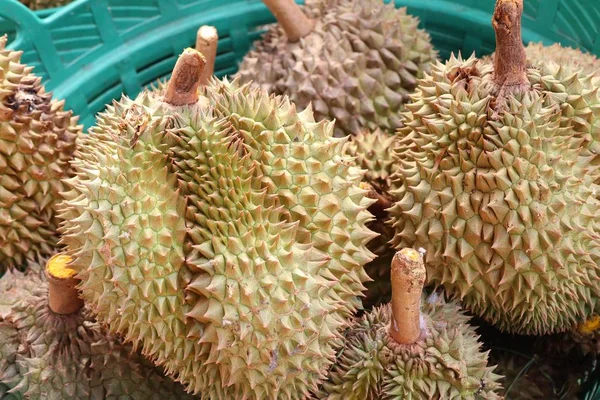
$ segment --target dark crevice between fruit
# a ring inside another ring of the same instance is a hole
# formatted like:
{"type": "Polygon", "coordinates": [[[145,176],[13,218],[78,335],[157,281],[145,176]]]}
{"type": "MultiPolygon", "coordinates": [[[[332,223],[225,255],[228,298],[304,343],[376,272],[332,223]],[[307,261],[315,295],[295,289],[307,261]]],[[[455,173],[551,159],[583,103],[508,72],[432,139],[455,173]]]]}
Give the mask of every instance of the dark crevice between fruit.
{"type": "Polygon", "coordinates": [[[363,185],[368,192],[366,197],[376,200],[376,203],[372,204],[368,209],[378,220],[387,220],[389,215],[387,210],[393,206],[393,199],[388,192],[387,188],[384,188],[384,185],[363,183],[363,185]]]}

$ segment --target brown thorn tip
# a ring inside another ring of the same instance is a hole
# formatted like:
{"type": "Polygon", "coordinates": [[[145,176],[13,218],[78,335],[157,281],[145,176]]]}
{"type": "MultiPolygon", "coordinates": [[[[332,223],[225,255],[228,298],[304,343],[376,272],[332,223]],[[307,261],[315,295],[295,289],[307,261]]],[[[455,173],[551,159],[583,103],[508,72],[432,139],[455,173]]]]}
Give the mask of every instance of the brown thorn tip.
{"type": "Polygon", "coordinates": [[[73,313],[79,310],[83,307],[83,301],[80,297],[76,287],[79,281],[75,276],[76,271],[69,267],[73,259],[65,254],[57,254],[48,260],[45,267],[45,272],[48,282],[49,291],[48,296],[49,307],[55,313],[64,315],[73,313]]]}
{"type": "Polygon", "coordinates": [[[295,2],[294,0],[263,0],[264,3],[274,15],[285,32],[289,42],[297,42],[303,37],[309,34],[314,29],[314,21],[310,19],[306,16],[295,2]]]}
{"type": "Polygon", "coordinates": [[[218,34],[216,28],[212,26],[205,25],[200,27],[197,33],[196,44],[196,50],[204,56],[206,64],[201,77],[200,82],[201,85],[206,85],[209,79],[214,73],[215,62],[218,44],[218,34]]]}
{"type": "Polygon", "coordinates": [[[198,87],[200,83],[203,70],[206,64],[204,56],[194,49],[188,48],[179,56],[168,84],[166,93],[164,99],[167,103],[178,106],[195,103],[198,101],[198,87]]]}
{"type": "Polygon", "coordinates": [[[401,344],[413,344],[421,337],[421,317],[420,313],[421,295],[425,281],[426,273],[422,255],[416,250],[409,248],[405,248],[396,253],[391,264],[392,298],[391,304],[392,310],[392,316],[389,329],[389,333],[395,341],[401,344]]]}

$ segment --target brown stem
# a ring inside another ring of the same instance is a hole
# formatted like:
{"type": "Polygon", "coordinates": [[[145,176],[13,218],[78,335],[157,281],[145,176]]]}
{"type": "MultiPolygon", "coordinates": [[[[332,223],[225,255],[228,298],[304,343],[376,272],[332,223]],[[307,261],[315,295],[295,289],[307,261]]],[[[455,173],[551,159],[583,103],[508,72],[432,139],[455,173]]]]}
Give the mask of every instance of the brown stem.
{"type": "Polygon", "coordinates": [[[381,193],[371,184],[365,182],[361,182],[361,187],[369,191],[366,196],[377,201],[369,207],[369,211],[378,218],[387,218],[387,210],[393,206],[393,202],[390,196],[386,193],[381,193]]]}
{"type": "Polygon", "coordinates": [[[305,15],[297,4],[292,0],[262,0],[274,15],[284,30],[290,42],[296,42],[311,32],[314,27],[314,22],[305,15]]]}
{"type": "Polygon", "coordinates": [[[168,103],[178,106],[195,103],[198,101],[198,89],[205,64],[206,64],[204,57],[196,50],[188,48],[180,55],[174,68],[164,99],[168,103]]]}
{"type": "Polygon", "coordinates": [[[497,96],[501,99],[499,103],[503,103],[504,96],[509,93],[521,92],[529,87],[529,83],[526,71],[526,56],[521,35],[521,20],[523,9],[523,0],[497,0],[492,20],[492,24],[496,35],[496,49],[494,59],[494,82],[496,86],[497,96]]]}
{"type": "Polygon", "coordinates": [[[389,329],[389,333],[395,341],[401,344],[411,344],[416,342],[421,336],[420,307],[421,299],[421,295],[426,275],[423,259],[421,254],[415,250],[410,248],[405,248],[396,253],[391,264],[392,298],[391,302],[392,312],[392,317],[389,329]]]}
{"type": "Polygon", "coordinates": [[[76,287],[79,282],[74,276],[77,272],[67,266],[73,261],[70,256],[63,254],[57,254],[48,260],[45,268],[45,272],[47,277],[49,290],[48,296],[49,306],[52,311],[57,314],[70,314],[80,310],[83,306],[83,301],[80,297],[76,287]]]}
{"type": "Polygon", "coordinates": [[[212,26],[205,26],[200,27],[197,33],[196,44],[196,50],[204,56],[206,63],[200,79],[200,85],[206,85],[209,79],[214,73],[214,69],[217,50],[218,42],[218,34],[216,28],[212,26]]]}

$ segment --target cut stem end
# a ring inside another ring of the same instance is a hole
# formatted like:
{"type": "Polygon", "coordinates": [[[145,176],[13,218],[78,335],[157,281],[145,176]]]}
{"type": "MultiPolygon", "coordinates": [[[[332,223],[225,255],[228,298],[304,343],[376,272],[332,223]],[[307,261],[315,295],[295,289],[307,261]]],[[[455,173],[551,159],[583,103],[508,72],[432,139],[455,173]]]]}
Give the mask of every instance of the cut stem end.
{"type": "Polygon", "coordinates": [[[199,97],[198,89],[206,62],[202,54],[193,49],[188,48],[180,55],[175,66],[170,80],[169,81],[164,99],[168,103],[175,106],[179,106],[196,103],[199,97]]]}
{"type": "Polygon", "coordinates": [[[214,74],[214,70],[217,51],[218,43],[218,34],[215,27],[206,25],[200,27],[197,33],[196,44],[196,50],[204,56],[206,63],[200,79],[200,85],[206,85],[210,77],[214,74]]]}
{"type": "Polygon", "coordinates": [[[297,42],[303,37],[309,34],[314,28],[315,23],[305,15],[297,4],[292,0],[263,0],[264,4],[270,9],[285,32],[287,37],[290,42],[297,42]]]}
{"type": "Polygon", "coordinates": [[[71,257],[65,254],[57,254],[48,260],[45,270],[49,286],[49,292],[48,296],[49,306],[52,311],[57,314],[71,314],[79,310],[83,307],[83,301],[80,297],[76,287],[79,281],[75,276],[76,272],[68,266],[72,261],[71,257]]]}
{"type": "Polygon", "coordinates": [[[392,298],[391,304],[392,310],[392,317],[389,332],[390,335],[397,343],[406,345],[415,343],[421,336],[421,318],[420,309],[422,292],[425,281],[426,273],[423,258],[421,254],[415,250],[410,248],[405,248],[396,253],[392,261],[391,266],[392,298]]]}

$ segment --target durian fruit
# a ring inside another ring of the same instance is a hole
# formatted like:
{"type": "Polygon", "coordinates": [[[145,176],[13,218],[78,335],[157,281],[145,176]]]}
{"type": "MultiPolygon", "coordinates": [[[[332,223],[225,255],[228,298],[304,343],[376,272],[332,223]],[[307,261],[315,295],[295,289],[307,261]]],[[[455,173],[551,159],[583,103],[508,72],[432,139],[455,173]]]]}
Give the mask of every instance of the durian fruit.
{"type": "Polygon", "coordinates": [[[552,63],[544,69],[527,67],[520,35],[522,0],[498,0],[493,20],[497,41],[495,64],[483,63],[472,57],[466,60],[452,57],[446,64],[435,64],[430,75],[422,80],[405,115],[405,128],[398,131],[399,141],[396,150],[398,169],[393,178],[398,190],[392,192],[396,204],[389,210],[396,233],[392,243],[397,247],[414,246],[425,248],[429,282],[445,288],[448,293],[460,299],[466,308],[506,332],[525,334],[542,334],[565,331],[592,315],[599,295],[600,253],[597,225],[599,213],[598,186],[593,183],[595,167],[585,147],[598,132],[600,111],[597,88],[592,83],[592,78],[552,63]]]}
{"type": "Polygon", "coordinates": [[[0,38],[0,277],[5,270],[26,265],[27,261],[51,255],[58,242],[57,233],[56,204],[60,198],[59,194],[63,189],[61,179],[69,175],[69,161],[74,153],[76,138],[82,130],[72,112],[63,110],[64,101],[53,101],[50,93],[46,93],[38,78],[30,72],[33,70],[20,62],[22,52],[5,49],[7,37],[0,38]]]}
{"type": "Polygon", "coordinates": [[[23,273],[17,270],[7,270],[5,274],[0,278],[0,400],[20,400],[20,394],[12,393],[7,392],[17,384],[20,377],[17,371],[17,367],[15,363],[15,356],[18,349],[18,340],[16,330],[11,326],[2,322],[11,313],[12,307],[22,299],[30,296],[35,289],[39,287],[39,274],[41,270],[37,263],[28,266],[26,273],[23,273]]]}
{"type": "Polygon", "coordinates": [[[63,6],[72,2],[74,0],[18,0],[32,10],[39,10],[58,7],[63,6]]]}
{"type": "Polygon", "coordinates": [[[545,46],[541,43],[530,43],[525,48],[526,57],[532,65],[539,66],[549,62],[554,62],[560,65],[574,64],[574,69],[580,70],[582,74],[587,75],[591,74],[596,76],[600,76],[600,63],[595,55],[576,49],[569,47],[564,47],[557,43],[549,46],[545,46]]]}
{"type": "Polygon", "coordinates": [[[384,132],[378,129],[374,131],[366,131],[360,132],[351,138],[346,145],[345,150],[348,155],[355,157],[355,161],[359,167],[366,170],[364,181],[374,188],[378,195],[385,197],[389,202],[391,199],[389,193],[392,183],[391,176],[396,169],[393,154],[394,144],[397,138],[396,136],[384,132]]]}
{"type": "Polygon", "coordinates": [[[396,9],[393,4],[384,4],[382,0],[324,0],[305,7],[306,16],[292,0],[262,0],[279,20],[279,24],[270,28],[265,35],[246,56],[240,66],[238,74],[244,82],[253,81],[270,93],[289,95],[291,100],[299,107],[304,108],[312,104],[317,121],[323,119],[336,119],[336,136],[356,134],[364,130],[382,129],[390,132],[402,126],[400,112],[420,78],[429,70],[429,63],[438,57],[431,44],[429,35],[418,27],[418,19],[407,14],[405,8],[396,9]]]}
{"type": "Polygon", "coordinates": [[[366,171],[363,181],[361,185],[370,192],[367,196],[378,201],[369,207],[369,211],[375,216],[374,220],[367,224],[368,228],[380,235],[368,244],[368,248],[377,255],[376,259],[366,265],[365,269],[372,281],[365,283],[367,290],[363,304],[366,309],[390,301],[391,289],[389,276],[390,272],[390,264],[395,252],[389,243],[394,234],[393,228],[388,224],[389,216],[386,210],[392,205],[392,198],[390,194],[391,184],[391,176],[395,169],[395,164],[393,158],[393,151],[396,137],[378,129],[372,132],[365,131],[351,137],[345,148],[346,153],[355,158],[355,162],[358,166],[366,171]]]}
{"type": "MultiPolygon", "coordinates": [[[[389,302],[391,298],[391,284],[389,279],[390,275],[390,263],[394,254],[392,250],[383,254],[377,256],[377,258],[365,265],[365,271],[371,280],[365,283],[366,290],[365,297],[362,301],[365,310],[369,310],[375,306],[377,306],[389,302]]],[[[382,242],[381,237],[373,240],[377,242],[382,242]]]]}
{"type": "Polygon", "coordinates": [[[39,263],[32,261],[27,266],[26,277],[24,273],[17,270],[7,270],[0,280],[0,319],[4,318],[10,311],[13,305],[20,299],[26,297],[31,294],[32,291],[38,287],[38,279],[26,279],[31,275],[41,275],[42,268],[39,263]]]}
{"type": "MultiPolygon", "coordinates": [[[[568,119],[563,124],[572,124],[580,137],[582,150],[582,158],[588,166],[593,166],[594,171],[589,172],[596,177],[593,183],[600,184],[600,175],[598,171],[600,167],[600,137],[589,124],[596,125],[597,113],[594,106],[597,101],[594,89],[600,86],[600,63],[595,55],[568,47],[563,47],[557,43],[550,46],[544,46],[539,43],[530,43],[525,49],[527,64],[533,68],[539,68],[542,74],[558,75],[564,90],[560,86],[558,90],[572,97],[566,106],[565,118],[568,119]],[[582,84],[592,89],[590,94],[582,90],[582,84]],[[579,79],[573,82],[568,80],[578,73],[579,79]],[[594,77],[590,83],[589,76],[594,77]]],[[[482,58],[486,61],[493,60],[494,54],[482,58]]],[[[556,82],[547,82],[547,85],[552,86],[556,82]]]]}
{"type": "Polygon", "coordinates": [[[446,303],[441,295],[422,296],[425,271],[422,255],[415,250],[406,248],[398,252],[392,261],[391,276],[393,291],[391,303],[377,308],[354,322],[344,335],[344,342],[338,353],[336,361],[329,374],[329,378],[316,398],[332,400],[354,400],[375,399],[392,400],[411,399],[415,400],[444,399],[501,399],[496,393],[502,388],[498,382],[500,378],[488,364],[488,353],[481,351],[474,328],[468,325],[469,317],[465,316],[455,303],[446,303]]]}
{"type": "Polygon", "coordinates": [[[70,257],[63,255],[56,255],[49,260],[45,271],[48,277],[48,281],[31,272],[14,277],[4,276],[0,281],[4,286],[9,278],[13,287],[24,286],[30,289],[12,293],[15,297],[9,312],[3,314],[0,319],[0,399],[117,399],[193,399],[191,395],[186,394],[183,387],[164,377],[159,370],[132,350],[131,345],[125,345],[116,337],[108,334],[91,315],[90,309],[82,308],[83,304],[77,295],[72,276],[75,271],[67,267],[70,257]]]}
{"type": "Polygon", "coordinates": [[[319,385],[332,361],[349,317],[360,307],[360,295],[368,278],[362,267],[375,257],[365,246],[376,234],[364,226],[373,217],[366,209],[373,202],[359,186],[363,173],[342,150],[346,140],[334,138],[332,122],[315,122],[309,108],[299,114],[287,97],[275,97],[249,85],[213,79],[198,88],[205,59],[197,52],[188,48],[181,56],[163,93],[145,92],[133,100],[124,97],[99,116],[96,126],[82,139],[73,166],[77,176],[67,181],[71,189],[65,196],[62,230],[68,253],[73,256],[83,298],[92,305],[100,320],[130,343],[204,399],[302,399],[319,385]]]}

